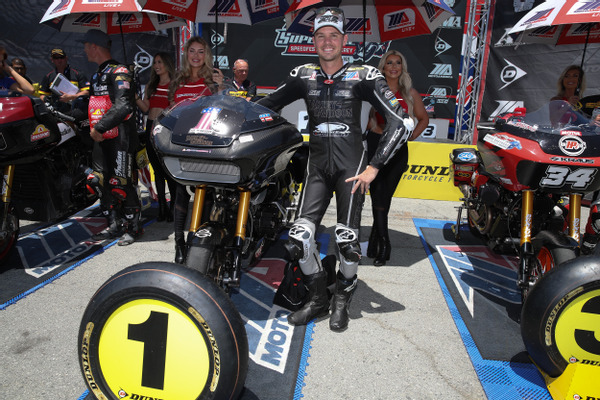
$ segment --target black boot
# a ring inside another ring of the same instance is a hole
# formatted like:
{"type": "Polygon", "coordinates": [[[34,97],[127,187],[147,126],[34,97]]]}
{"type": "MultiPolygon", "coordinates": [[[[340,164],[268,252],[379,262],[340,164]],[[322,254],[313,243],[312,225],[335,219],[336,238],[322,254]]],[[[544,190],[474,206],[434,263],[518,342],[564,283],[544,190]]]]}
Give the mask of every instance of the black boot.
{"type": "Polygon", "coordinates": [[[329,311],[329,304],[327,292],[327,276],[325,271],[321,271],[311,275],[305,275],[305,284],[309,290],[309,298],[306,304],[299,310],[287,316],[288,323],[292,325],[305,325],[313,319],[327,315],[329,311]]]}
{"type": "Polygon", "coordinates": [[[388,226],[388,216],[386,210],[374,210],[374,218],[376,222],[378,229],[379,244],[377,253],[374,260],[373,265],[377,266],[381,266],[385,265],[390,258],[391,252],[391,244],[389,239],[388,226]]]}
{"type": "Polygon", "coordinates": [[[374,258],[378,252],[379,243],[379,239],[377,231],[377,228],[375,223],[373,223],[373,224],[368,242],[367,253],[367,257],[372,258],[374,258]]]}
{"type": "Polygon", "coordinates": [[[118,245],[123,246],[129,245],[135,242],[143,233],[143,228],[141,224],[141,210],[137,209],[131,211],[131,215],[126,210],[126,218],[127,226],[126,231],[123,235],[119,240],[118,245]]]}
{"type": "Polygon", "coordinates": [[[158,215],[156,219],[157,222],[161,222],[166,220],[169,209],[168,211],[168,209],[167,204],[165,199],[159,199],[158,202],[158,215]]]}
{"type": "Polygon", "coordinates": [[[183,264],[186,258],[187,250],[187,246],[185,241],[184,238],[178,238],[175,242],[175,263],[182,264],[183,264]]]}
{"type": "Polygon", "coordinates": [[[331,314],[329,325],[331,330],[336,331],[342,331],[347,328],[349,319],[348,314],[349,305],[357,285],[357,275],[350,279],[347,279],[338,271],[337,275],[336,288],[333,300],[333,310],[331,314]]]}
{"type": "Polygon", "coordinates": [[[92,235],[92,240],[102,240],[113,239],[118,237],[122,235],[122,222],[118,216],[117,210],[113,208],[113,209],[102,211],[106,218],[108,226],[102,231],[92,235]]]}

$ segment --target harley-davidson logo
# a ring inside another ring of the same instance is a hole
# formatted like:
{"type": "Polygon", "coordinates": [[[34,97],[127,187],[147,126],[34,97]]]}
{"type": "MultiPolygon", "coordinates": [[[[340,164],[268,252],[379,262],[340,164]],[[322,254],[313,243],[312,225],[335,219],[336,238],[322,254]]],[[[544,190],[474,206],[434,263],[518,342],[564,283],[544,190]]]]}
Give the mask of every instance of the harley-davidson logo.
{"type": "Polygon", "coordinates": [[[586,147],[586,143],[579,137],[574,135],[564,135],[559,141],[559,147],[563,153],[572,156],[577,156],[581,154],[585,151],[586,147]]]}

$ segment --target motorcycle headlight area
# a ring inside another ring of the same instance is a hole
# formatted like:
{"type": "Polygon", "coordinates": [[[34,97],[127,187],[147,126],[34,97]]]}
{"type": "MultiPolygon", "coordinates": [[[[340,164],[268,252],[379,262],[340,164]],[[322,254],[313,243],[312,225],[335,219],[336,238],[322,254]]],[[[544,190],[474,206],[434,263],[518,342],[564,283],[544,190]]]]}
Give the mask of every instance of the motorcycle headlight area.
{"type": "MultiPolygon", "coordinates": [[[[231,162],[215,160],[207,160],[184,158],[165,156],[163,160],[165,166],[173,176],[180,180],[190,182],[190,184],[198,183],[220,183],[235,184],[241,181],[241,171],[239,166],[231,162]]],[[[183,149],[194,153],[194,149],[183,149]]]]}

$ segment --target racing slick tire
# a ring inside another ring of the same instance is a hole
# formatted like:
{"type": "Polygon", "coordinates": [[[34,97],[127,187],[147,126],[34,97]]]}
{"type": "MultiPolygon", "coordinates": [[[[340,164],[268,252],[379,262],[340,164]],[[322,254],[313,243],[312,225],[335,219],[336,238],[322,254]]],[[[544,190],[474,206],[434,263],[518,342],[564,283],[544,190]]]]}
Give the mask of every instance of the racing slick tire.
{"type": "Polygon", "coordinates": [[[600,326],[597,322],[600,318],[600,258],[592,256],[582,256],[569,261],[549,271],[531,289],[523,305],[521,315],[521,335],[530,357],[539,368],[551,377],[558,377],[569,363],[577,362],[592,363],[597,366],[600,361],[600,339],[600,326]]]}
{"type": "Polygon", "coordinates": [[[79,363],[87,386],[96,398],[120,399],[128,396],[132,398],[237,399],[244,386],[248,368],[249,351],[244,322],[229,297],[211,281],[198,272],[179,264],[160,262],[147,262],[128,267],[106,281],[94,295],[87,306],[80,325],[78,344],[79,363]]]}

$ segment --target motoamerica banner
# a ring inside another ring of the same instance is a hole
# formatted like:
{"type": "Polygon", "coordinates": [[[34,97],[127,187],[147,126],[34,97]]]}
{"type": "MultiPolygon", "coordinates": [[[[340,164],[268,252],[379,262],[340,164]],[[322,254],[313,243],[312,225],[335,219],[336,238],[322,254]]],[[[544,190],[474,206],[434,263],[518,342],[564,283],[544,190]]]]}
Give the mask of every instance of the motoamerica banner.
{"type": "MultiPolygon", "coordinates": [[[[533,7],[543,2],[539,0],[497,0],[495,10],[490,48],[490,53],[481,112],[481,121],[491,120],[499,114],[511,111],[518,107],[525,107],[529,111],[537,110],[549,101],[549,99],[557,94],[557,82],[560,75],[568,65],[581,65],[584,44],[569,45],[527,44],[516,44],[517,36],[511,37],[505,33],[533,7]]],[[[583,67],[586,78],[587,86],[582,96],[600,95],[600,44],[588,44],[583,67]]]]}

